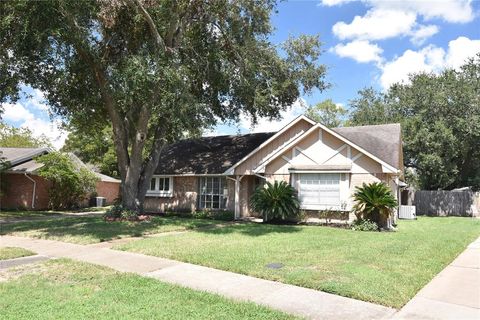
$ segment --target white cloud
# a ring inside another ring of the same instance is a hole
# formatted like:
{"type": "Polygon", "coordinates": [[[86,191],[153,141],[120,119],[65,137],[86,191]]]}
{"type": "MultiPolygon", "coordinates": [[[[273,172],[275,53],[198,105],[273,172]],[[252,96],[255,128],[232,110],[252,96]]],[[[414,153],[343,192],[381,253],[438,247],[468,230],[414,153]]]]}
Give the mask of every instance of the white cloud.
{"type": "MultiPolygon", "coordinates": [[[[340,21],[334,24],[332,31],[335,36],[342,40],[348,39],[367,40],[382,40],[397,37],[409,37],[414,44],[421,45],[430,37],[438,32],[438,28],[435,24],[423,25],[417,20],[421,17],[425,21],[435,19],[441,19],[450,23],[466,23],[472,21],[475,17],[470,0],[438,0],[434,2],[421,0],[411,1],[404,1],[396,0],[392,1],[378,0],[364,0],[363,3],[370,9],[362,16],[356,15],[351,22],[340,21]]],[[[340,5],[350,1],[348,0],[323,0],[322,4],[326,6],[331,6],[340,5]]]]}
{"type": "Polygon", "coordinates": [[[339,44],[332,48],[331,50],[341,57],[346,57],[351,58],[358,62],[362,63],[373,62],[379,62],[382,60],[381,55],[383,51],[377,44],[373,44],[366,40],[355,40],[346,44],[339,44]]]}
{"type": "Polygon", "coordinates": [[[4,112],[2,116],[2,118],[8,121],[15,122],[26,121],[26,120],[34,118],[34,115],[21,104],[19,103],[11,104],[13,103],[5,103],[4,105],[3,103],[4,112]]]}
{"type": "Polygon", "coordinates": [[[457,68],[464,64],[467,59],[474,56],[478,53],[480,53],[480,40],[472,40],[466,37],[458,37],[458,38],[449,42],[449,47],[448,52],[446,58],[446,64],[450,67],[457,68]]]}
{"type": "Polygon", "coordinates": [[[240,120],[239,127],[247,130],[252,133],[261,132],[272,132],[277,131],[281,129],[293,120],[300,115],[304,113],[307,104],[304,99],[300,98],[295,102],[286,110],[280,113],[280,120],[270,120],[263,118],[259,119],[257,124],[252,128],[251,119],[247,116],[243,115],[240,120]]]}
{"type": "Polygon", "coordinates": [[[25,101],[25,104],[19,103],[12,104],[8,103],[3,104],[4,110],[2,117],[4,120],[18,124],[19,127],[27,128],[32,131],[33,135],[37,137],[44,135],[50,140],[54,147],[58,149],[62,147],[66,139],[67,134],[68,133],[60,129],[60,121],[49,121],[35,116],[25,105],[31,105],[33,104],[25,101]]]}
{"type": "Polygon", "coordinates": [[[48,105],[46,104],[46,100],[43,92],[37,89],[33,89],[32,95],[28,101],[32,106],[39,110],[46,111],[48,110],[48,105]]]}
{"type": "Polygon", "coordinates": [[[376,40],[386,39],[410,33],[415,24],[416,18],[415,13],[386,9],[373,9],[375,10],[370,10],[363,16],[355,16],[351,23],[348,24],[342,21],[335,24],[332,29],[334,35],[341,39],[353,39],[376,40]]]}
{"type": "Polygon", "coordinates": [[[354,1],[355,0],[322,0],[321,3],[322,5],[327,6],[331,6],[342,5],[346,3],[354,1]]]}
{"type": "Polygon", "coordinates": [[[429,20],[436,18],[442,19],[447,22],[454,23],[466,23],[472,21],[475,17],[472,7],[472,0],[443,0],[429,1],[421,0],[395,1],[373,0],[364,1],[377,8],[386,8],[406,11],[410,11],[422,16],[424,19],[429,20]]]}
{"type": "Polygon", "coordinates": [[[39,137],[45,135],[51,142],[56,149],[60,149],[64,144],[68,133],[60,129],[60,125],[61,125],[59,121],[46,121],[42,119],[38,118],[34,118],[26,121],[20,126],[31,130],[34,136],[39,137]]]}
{"type": "Polygon", "coordinates": [[[412,31],[411,35],[411,39],[412,43],[419,45],[423,44],[426,40],[435,34],[438,33],[439,29],[436,25],[420,25],[417,29],[412,31]]]}
{"type": "Polygon", "coordinates": [[[446,68],[446,67],[457,68],[464,64],[467,58],[472,57],[480,51],[480,40],[474,40],[464,37],[460,37],[449,42],[447,53],[443,48],[441,48],[431,45],[417,51],[411,50],[406,50],[401,56],[397,57],[381,66],[382,74],[380,78],[380,83],[385,90],[394,83],[399,82],[403,82],[408,83],[408,75],[413,73],[426,72],[433,72],[437,73],[446,68]]]}

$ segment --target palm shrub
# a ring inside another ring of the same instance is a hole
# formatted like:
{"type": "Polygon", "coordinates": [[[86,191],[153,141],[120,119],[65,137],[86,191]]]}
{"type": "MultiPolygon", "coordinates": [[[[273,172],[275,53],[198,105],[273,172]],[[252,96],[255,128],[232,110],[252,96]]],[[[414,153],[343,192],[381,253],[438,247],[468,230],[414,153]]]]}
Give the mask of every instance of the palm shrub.
{"type": "Polygon", "coordinates": [[[279,219],[283,220],[296,217],[299,213],[299,201],[296,195],[295,189],[284,181],[276,181],[272,184],[267,182],[265,186],[257,188],[250,201],[251,208],[258,213],[262,214],[264,222],[271,220],[279,219]]]}
{"type": "Polygon", "coordinates": [[[352,209],[358,220],[369,220],[375,222],[381,227],[388,227],[388,219],[393,211],[398,205],[397,201],[394,196],[390,188],[385,183],[377,182],[368,184],[363,183],[361,187],[356,187],[356,190],[353,196],[355,204],[352,209]]]}

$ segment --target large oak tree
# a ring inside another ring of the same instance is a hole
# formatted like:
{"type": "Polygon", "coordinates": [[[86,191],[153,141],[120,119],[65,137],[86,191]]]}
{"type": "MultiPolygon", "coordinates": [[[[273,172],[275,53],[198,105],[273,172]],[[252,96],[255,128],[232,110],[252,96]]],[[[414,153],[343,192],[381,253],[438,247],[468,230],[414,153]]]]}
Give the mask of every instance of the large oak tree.
{"type": "Polygon", "coordinates": [[[61,115],[69,125],[80,129],[85,134],[111,126],[122,185],[122,201],[127,208],[141,210],[147,187],[161,153],[162,146],[188,133],[195,133],[220,121],[236,121],[242,113],[251,116],[254,121],[259,117],[278,117],[280,111],[290,105],[304,92],[325,88],[325,67],[317,62],[320,52],[320,44],[317,37],[305,36],[290,39],[280,46],[273,45],[268,38],[273,30],[269,19],[277,4],[270,0],[132,0],[74,1],[49,0],[45,1],[0,1],[0,101],[16,100],[20,84],[26,84],[43,91],[54,113],[61,115]]]}

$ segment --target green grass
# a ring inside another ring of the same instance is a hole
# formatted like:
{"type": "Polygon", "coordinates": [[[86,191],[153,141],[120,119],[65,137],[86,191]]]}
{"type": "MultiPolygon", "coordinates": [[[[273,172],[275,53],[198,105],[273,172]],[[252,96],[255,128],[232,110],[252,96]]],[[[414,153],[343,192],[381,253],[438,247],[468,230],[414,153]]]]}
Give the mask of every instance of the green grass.
{"type": "Polygon", "coordinates": [[[200,230],[186,234],[146,239],[117,246],[114,248],[183,261],[315,289],[394,307],[401,307],[472,242],[480,235],[480,220],[453,217],[443,218],[420,217],[417,221],[400,221],[398,232],[361,232],[338,228],[311,226],[289,226],[250,224],[235,225],[213,230],[200,230]],[[276,270],[270,269],[265,266],[273,262],[285,264],[283,268],[276,270]]]}
{"type": "Polygon", "coordinates": [[[71,217],[69,218],[60,218],[48,220],[22,222],[0,225],[0,234],[4,234],[54,240],[82,244],[88,244],[128,237],[139,237],[143,235],[173,231],[180,231],[207,226],[219,223],[218,221],[210,220],[192,219],[173,217],[155,217],[149,222],[105,222],[102,217],[71,217]]]}
{"type": "Polygon", "coordinates": [[[41,211],[25,210],[0,210],[0,218],[17,218],[21,219],[41,217],[56,216],[64,214],[68,214],[88,212],[102,212],[106,211],[110,207],[89,207],[85,208],[64,211],[46,210],[41,211]]]}
{"type": "Polygon", "coordinates": [[[74,262],[66,259],[59,259],[23,268],[29,272],[0,283],[0,318],[5,319],[85,319],[89,318],[100,319],[294,319],[287,315],[252,303],[236,302],[216,295],[180,287],[132,274],[120,273],[110,269],[85,263],[74,262]]]}
{"type": "Polygon", "coordinates": [[[22,248],[16,247],[0,247],[0,260],[4,260],[17,258],[35,255],[35,253],[31,251],[22,248]]]}

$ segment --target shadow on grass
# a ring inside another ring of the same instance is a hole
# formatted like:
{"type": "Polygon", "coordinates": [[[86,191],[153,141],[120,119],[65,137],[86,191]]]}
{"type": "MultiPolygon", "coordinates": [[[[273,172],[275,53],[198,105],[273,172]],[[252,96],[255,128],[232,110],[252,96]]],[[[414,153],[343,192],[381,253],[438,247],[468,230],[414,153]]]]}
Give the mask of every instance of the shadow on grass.
{"type": "Polygon", "coordinates": [[[179,218],[154,218],[149,222],[106,222],[100,217],[80,217],[76,218],[68,218],[51,220],[22,222],[2,225],[0,225],[0,234],[15,234],[48,239],[59,239],[67,241],[75,237],[77,243],[90,243],[99,242],[126,237],[138,237],[148,234],[174,231],[185,230],[208,226],[219,222],[218,221],[189,219],[179,218]]]}
{"type": "Polygon", "coordinates": [[[249,236],[261,236],[274,233],[291,233],[300,232],[302,229],[302,227],[297,225],[290,225],[268,224],[249,222],[243,222],[232,225],[219,228],[202,228],[194,231],[201,233],[219,235],[228,234],[232,234],[236,233],[249,236]]]}

